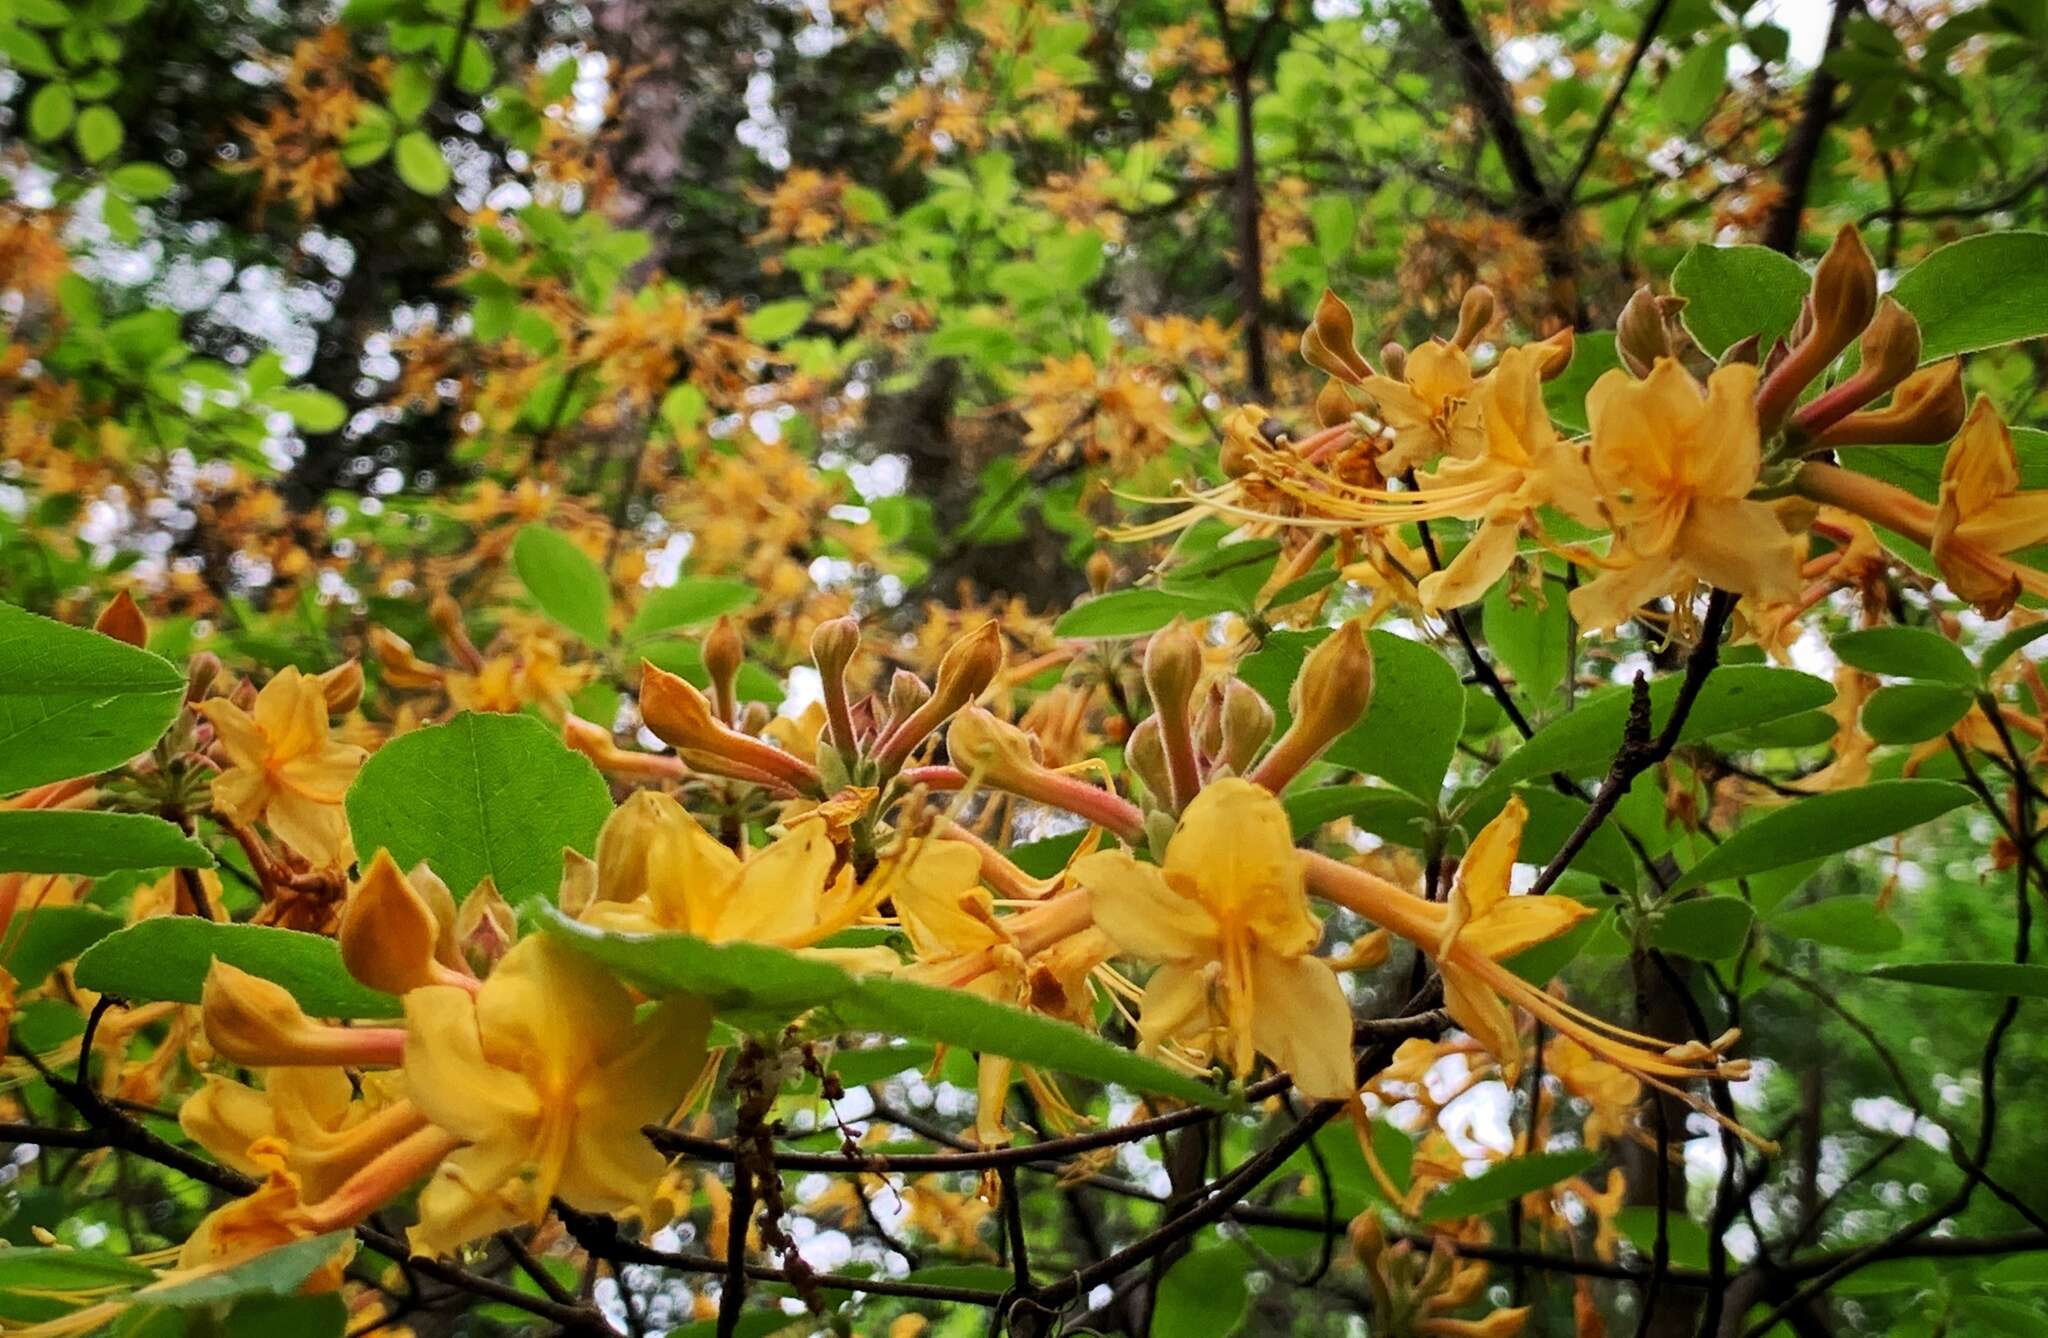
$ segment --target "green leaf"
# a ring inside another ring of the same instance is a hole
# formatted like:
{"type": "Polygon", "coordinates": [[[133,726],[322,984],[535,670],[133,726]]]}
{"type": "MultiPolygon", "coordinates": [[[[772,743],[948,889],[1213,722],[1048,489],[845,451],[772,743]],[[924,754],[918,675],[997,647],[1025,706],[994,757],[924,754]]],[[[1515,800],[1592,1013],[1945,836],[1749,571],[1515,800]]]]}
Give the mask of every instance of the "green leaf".
{"type": "Polygon", "coordinates": [[[2048,620],[2037,623],[2011,628],[1986,648],[1982,655],[1980,672],[1987,681],[2015,654],[2037,639],[2048,634],[2048,620]]]}
{"type": "Polygon", "coordinates": [[[683,578],[673,585],[652,590],[644,598],[628,629],[628,639],[635,639],[676,628],[687,628],[709,623],[724,614],[747,607],[758,598],[757,590],[750,582],[708,578],[683,578]]]}
{"type": "Polygon", "coordinates": [[[80,987],[138,1002],[165,1000],[197,1005],[211,960],[218,959],[285,988],[311,1016],[329,1018],[395,1018],[403,1012],[397,999],[359,984],[345,969],[335,939],[267,926],[212,922],[193,916],[148,918],[99,940],[78,959],[75,975],[80,987]]]}
{"type": "Polygon", "coordinates": [[[300,432],[311,434],[327,434],[338,430],[347,422],[348,415],[345,403],[330,393],[310,387],[295,387],[274,392],[265,399],[270,406],[289,415],[300,432]]]}
{"type": "Polygon", "coordinates": [[[0,810],[0,872],[55,873],[95,876],[123,869],[206,868],[215,864],[210,852],[171,823],[146,814],[61,810],[0,810]]]}
{"type": "Polygon", "coordinates": [[[76,100],[69,87],[63,83],[51,82],[44,85],[30,101],[27,114],[28,125],[31,137],[40,142],[48,142],[62,135],[70,126],[76,110],[76,100]]]}
{"type": "Polygon", "coordinates": [[[2006,996],[2048,999],[2048,965],[1989,961],[1937,961],[1930,962],[1883,965],[1870,969],[1871,977],[1893,981],[2006,996]]]}
{"type": "Polygon", "coordinates": [[[168,170],[155,163],[131,162],[114,169],[107,176],[108,183],[123,194],[140,201],[153,200],[167,194],[174,188],[175,180],[168,170]]]}
{"type": "Polygon", "coordinates": [[[1888,684],[1874,691],[1861,708],[1859,720],[1863,731],[1880,744],[1912,744],[1938,737],[1960,722],[1970,711],[1974,698],[1966,689],[1935,683],[1888,684]]]}
{"type": "MultiPolygon", "coordinates": [[[[1548,864],[1591,808],[1587,802],[1538,783],[1516,787],[1529,813],[1518,856],[1521,862],[1541,867],[1548,864]]],[[[1634,886],[1639,870],[1618,822],[1611,818],[1596,828],[1568,866],[1622,888],[1634,886]]]]}
{"type": "Polygon", "coordinates": [[[921,1040],[1004,1056],[1039,1067],[1215,1107],[1223,1101],[1215,1091],[1183,1074],[1069,1024],[958,991],[882,977],[852,975],[831,964],[782,949],[741,942],[716,944],[683,934],[609,935],[570,920],[549,904],[538,907],[539,923],[651,995],[688,993],[705,999],[730,1021],[743,1014],[776,1026],[796,1014],[824,1007],[848,1030],[883,1032],[907,1041],[921,1040]]]}
{"type": "Polygon", "coordinates": [[[74,128],[74,141],[87,162],[96,164],[105,160],[119,150],[124,139],[124,128],[118,115],[104,105],[94,105],[86,108],[79,114],[74,128]]]}
{"type": "Polygon", "coordinates": [[[1599,1162],[1600,1154],[1585,1149],[1529,1155],[1500,1162],[1479,1175],[1448,1186],[1423,1202],[1421,1217],[1424,1222],[1438,1222],[1479,1215],[1522,1195],[1535,1192],[1586,1171],[1599,1162]]]}
{"type": "Polygon", "coordinates": [[[1425,843],[1427,825],[1433,815],[1429,806],[1404,791],[1360,784],[1315,787],[1290,792],[1282,797],[1296,839],[1301,840],[1330,822],[1347,817],[1360,828],[1404,846],[1419,847],[1425,843]]]}
{"type": "Polygon", "coordinates": [[[1978,674],[1961,648],[1944,636],[1923,628],[1903,626],[1884,626],[1843,633],[1835,638],[1832,645],[1838,657],[1849,665],[1872,673],[1975,688],[1978,674]]]}
{"type": "Polygon", "coordinates": [[[513,561],[522,583],[548,616],[595,648],[603,648],[610,639],[611,594],[605,572],[566,536],[538,521],[522,528],[513,545],[513,561]]]}
{"type": "Polygon", "coordinates": [[[1923,363],[2048,334],[2048,231],[2000,231],[1968,237],[1939,248],[1901,278],[1890,295],[1915,316],[1921,328],[1923,363]]]}
{"type": "Polygon", "coordinates": [[[437,143],[425,131],[413,130],[399,137],[395,147],[395,164],[400,177],[406,185],[422,195],[437,196],[446,191],[451,179],[450,169],[437,143]]]}
{"type": "Polygon", "coordinates": [[[1056,621],[1054,635],[1067,639],[1111,639],[1144,635],[1168,626],[1177,616],[1195,620],[1233,609],[1234,603],[1228,596],[1180,594],[1156,589],[1133,589],[1102,594],[1077,605],[1056,621]]]}
{"type": "Polygon", "coordinates": [[[1938,780],[1907,779],[1877,781],[1848,790],[1818,794],[1766,813],[1737,830],[1680,877],[1673,891],[1735,878],[1853,849],[1924,823],[1972,801],[1971,792],[1960,785],[1938,780]]]}
{"type": "MultiPolygon", "coordinates": [[[[1675,1206],[1666,1214],[1664,1231],[1669,1261],[1674,1267],[1704,1270],[1708,1267],[1709,1243],[1706,1229],[1675,1206]]],[[[1646,1260],[1654,1256],[1658,1227],[1658,1209],[1651,1205],[1639,1205],[1623,1209],[1616,1219],[1616,1226],[1646,1260]]]]}
{"type": "Polygon", "coordinates": [[[353,1233],[345,1229],[279,1246],[217,1272],[178,1282],[151,1287],[138,1294],[138,1299],[154,1304],[180,1307],[207,1305],[253,1295],[290,1296],[338,1253],[353,1246],[353,1233]]]}
{"type": "Polygon", "coordinates": [[[1569,640],[1571,628],[1564,590],[1554,583],[1544,582],[1544,597],[1540,602],[1528,592],[1502,580],[1489,589],[1482,607],[1482,626],[1488,647],[1513,676],[1514,685],[1526,701],[1541,702],[1562,684],[1571,651],[1569,640]]]}
{"type": "Polygon", "coordinates": [[[528,716],[464,713],[446,724],[412,731],[390,741],[368,759],[348,793],[347,810],[356,845],[364,859],[385,848],[404,869],[425,860],[460,898],[489,876],[509,902],[554,895],[560,885],[564,847],[591,854],[599,830],[612,811],[609,787],[587,759],[566,747],[538,720],[528,716]]]}
{"type": "Polygon", "coordinates": [[[1729,896],[1709,896],[1681,900],[1665,906],[1659,913],[1650,937],[1653,944],[1662,950],[1702,960],[1722,960],[1736,955],[1741,949],[1753,916],[1750,906],[1740,898],[1729,896]]]}
{"type": "Polygon", "coordinates": [[[61,72],[55,56],[45,39],[35,32],[5,24],[0,24],[0,53],[20,72],[41,78],[57,78],[61,72]]]}
{"type": "Polygon", "coordinates": [[[8,604],[0,604],[0,795],[47,781],[89,774],[119,766],[150,747],[169,726],[183,704],[184,676],[165,659],[93,631],[70,627],[8,604]]]}
{"type": "Polygon", "coordinates": [[[1544,384],[1542,390],[1546,408],[1559,427],[1568,432],[1583,434],[1588,428],[1584,404],[1586,394],[1601,375],[1621,365],[1613,331],[1594,331],[1575,338],[1571,361],[1560,375],[1544,384]]]}
{"type": "Polygon", "coordinates": [[[1797,262],[1767,247],[1750,245],[1721,247],[1696,244],[1672,271],[1672,291],[1688,301],[1681,313],[1681,323],[1708,356],[1718,359],[1730,346],[1753,334],[1761,336],[1764,351],[1791,330],[1810,285],[1809,277],[1797,262]]]}
{"type": "Polygon", "coordinates": [[[743,327],[748,338],[763,344],[777,343],[797,333],[811,316],[812,304],[806,299],[798,298],[764,304],[746,317],[743,327]]]}
{"type": "Polygon", "coordinates": [[[95,1250],[46,1247],[0,1246],[0,1292],[55,1292],[95,1290],[110,1287],[130,1287],[155,1281],[156,1276],[151,1270],[124,1257],[95,1250]]]}
{"type": "MultiPolygon", "coordinates": [[[[1373,690],[1364,719],[1335,742],[1323,756],[1326,762],[1386,779],[1434,807],[1464,723],[1465,694],[1457,673],[1439,653],[1422,643],[1376,629],[1367,634],[1373,661],[1373,690]]],[[[1275,737],[1288,726],[1288,692],[1309,651],[1330,633],[1324,629],[1311,632],[1275,632],[1240,667],[1240,676],[1265,697],[1276,713],[1275,737]]]]}
{"type": "MultiPolygon", "coordinates": [[[[1490,815],[1511,785],[1558,770],[1577,775],[1605,768],[1622,742],[1631,696],[1629,687],[1617,685],[1582,698],[1576,709],[1543,727],[1502,761],[1481,788],[1495,802],[1482,808],[1490,815]]],[[[1833,698],[1833,687],[1821,678],[1794,670],[1755,665],[1730,665],[1716,669],[1707,677],[1680,732],[1680,743],[1695,742],[1823,706],[1833,698]]],[[[1649,684],[1653,734],[1664,727],[1683,677],[1674,673],[1649,684]]]]}
{"type": "Polygon", "coordinates": [[[1659,91],[1661,105],[1667,117],[1680,126],[1689,129],[1705,119],[1727,88],[1727,59],[1733,37],[1723,34],[1694,47],[1665,80],[1659,91]]]}
{"type": "Polygon", "coordinates": [[[104,937],[124,927],[122,918],[91,906],[40,906],[18,914],[9,924],[0,943],[0,963],[14,979],[16,990],[25,991],[39,985],[57,966],[70,961],[104,937]]]}
{"type": "Polygon", "coordinates": [[[1152,1332],[1192,1338],[1224,1338],[1240,1330],[1251,1304],[1247,1281],[1247,1259],[1243,1251],[1234,1245],[1213,1245],[1192,1250],[1174,1262],[1158,1285],[1152,1317],[1152,1332]]]}
{"type": "Polygon", "coordinates": [[[1829,946],[1860,952],[1889,952],[1903,945],[1904,933],[1894,919],[1878,911],[1874,899],[1854,894],[1826,898],[1780,911],[1766,921],[1768,929],[1791,938],[1809,940],[1829,946]]]}

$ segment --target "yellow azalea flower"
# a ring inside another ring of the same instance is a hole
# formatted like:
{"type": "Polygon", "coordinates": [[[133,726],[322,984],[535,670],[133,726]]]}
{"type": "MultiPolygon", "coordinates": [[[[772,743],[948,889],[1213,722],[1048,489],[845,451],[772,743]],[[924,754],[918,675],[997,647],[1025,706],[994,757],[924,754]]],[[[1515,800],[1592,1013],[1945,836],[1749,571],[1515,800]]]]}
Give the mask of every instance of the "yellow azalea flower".
{"type": "Polygon", "coordinates": [[[1401,380],[1378,374],[1365,377],[1359,384],[1377,405],[1379,416],[1394,433],[1394,442],[1381,456],[1381,473],[1392,478],[1443,453],[1459,459],[1475,457],[1485,448],[1478,404],[1472,399],[1475,382],[1467,350],[1454,343],[1432,339],[1409,352],[1401,380]]]}
{"type": "Polygon", "coordinates": [[[554,938],[539,934],[511,949],[475,996],[454,986],[427,986],[407,993],[403,1075],[411,1099],[432,1123],[467,1145],[445,1157],[419,1198],[420,1221],[409,1237],[415,1253],[442,1254],[503,1226],[542,1221],[554,1196],[582,1211],[608,1213],[645,1208],[663,1174],[665,1162],[641,1134],[641,1126],[666,1119],[696,1081],[704,1061],[710,1010],[692,998],[665,999],[636,1022],[634,999],[603,967],[554,938]]]}
{"type": "Polygon", "coordinates": [[[1780,524],[1773,506],[1747,496],[1757,486],[1762,459],[1755,399],[1757,368],[1733,363],[1713,370],[1704,389],[1676,359],[1658,358],[1649,376],[1639,381],[1618,368],[1600,377],[1585,400],[1592,437],[1588,460],[1616,533],[1603,574],[1570,595],[1572,614],[1588,630],[1618,627],[1644,602],[1697,580],[1747,596],[1788,601],[1798,592],[1800,545],[1780,524]]]}
{"type": "Polygon", "coordinates": [[[1424,490],[1465,489],[1474,483],[1490,482],[1496,491],[1473,498],[1479,525],[1469,542],[1443,570],[1420,581],[1417,592],[1426,609],[1457,607],[1479,600],[1512,565],[1521,533],[1539,508],[1553,505],[1581,524],[1596,525],[1600,519],[1592,476],[1582,452],[1557,436],[1542,397],[1541,372],[1552,351],[1536,345],[1507,349],[1492,372],[1480,382],[1475,396],[1484,449],[1475,459],[1452,459],[1420,482],[1424,490]]]}
{"type": "Polygon", "coordinates": [[[1610,1137],[1625,1135],[1630,1130],[1633,1113],[1641,1098],[1641,1084],[1624,1070],[1597,1058],[1571,1037],[1559,1035],[1545,1048],[1546,1065],[1571,1095],[1587,1103],[1591,1109],[1583,1125],[1582,1139],[1589,1148],[1598,1148],[1610,1137]]]}
{"type": "MultiPolygon", "coordinates": [[[[642,789],[618,807],[599,834],[595,895],[579,916],[584,923],[609,931],[633,933],[683,932],[715,942],[742,940],[803,949],[855,923],[878,899],[877,879],[857,888],[851,867],[840,862],[825,821],[800,821],[772,843],[743,859],[705,831],[672,795],[642,789]]],[[[871,953],[849,958],[849,964],[874,965],[871,953]]]]}
{"type": "Polygon", "coordinates": [[[1102,851],[1075,862],[1072,877],[1089,895],[1095,924],[1126,953],[1159,964],[1145,990],[1138,1027],[1142,1050],[1154,1053],[1170,1040],[1204,1037],[1220,1027],[1229,1062],[1240,1075],[1250,1071],[1255,1051],[1290,1073],[1301,1091],[1319,1098],[1346,1099],[1354,1094],[1351,1008],[1331,968],[1311,955],[1322,929],[1308,908],[1303,873],[1285,811],[1271,793],[1241,778],[1227,778],[1205,787],[1186,808],[1158,866],[1140,863],[1124,851],[1102,851]]]}
{"type": "Polygon", "coordinates": [[[1985,560],[2048,541],[2048,490],[2021,491],[2017,457],[2011,432],[1987,397],[1980,395],[1945,458],[1931,550],[1941,575],[1955,593],[1992,618],[2005,616],[2022,591],[2021,579],[2008,563],[1985,560]]]}
{"type": "Polygon", "coordinates": [[[251,713],[220,697],[200,703],[232,765],[212,782],[212,801],[216,811],[245,826],[262,820],[277,838],[317,867],[345,866],[353,857],[343,805],[344,795],[366,756],[363,750],[330,739],[328,705],[320,681],[288,666],[272,678],[259,693],[251,713]]]}
{"type": "Polygon", "coordinates": [[[265,1173],[263,1157],[271,1145],[282,1146],[285,1167],[301,1182],[308,1201],[324,1199],[390,1145],[418,1130],[425,1122],[413,1106],[398,1099],[394,1077],[384,1073],[364,1075],[362,1097],[358,1097],[346,1071],[338,1067],[276,1068],[265,1072],[261,1090],[218,1076],[208,1076],[202,1089],[185,1100],[177,1113],[182,1130],[224,1164],[256,1177],[265,1173]]]}
{"type": "Polygon", "coordinates": [[[1467,955],[1496,963],[1564,933],[1592,910],[1563,896],[1510,896],[1510,882],[1528,810],[1518,795],[1475,837],[1460,864],[1435,951],[1444,985],[1445,1006],[1452,1018],[1511,1070],[1519,1061],[1520,1045],[1511,1013],[1487,982],[1464,963],[1467,955]]]}
{"type": "MultiPolygon", "coordinates": [[[[299,1179],[287,1169],[283,1145],[267,1139],[250,1150],[250,1158],[264,1176],[263,1182],[248,1195],[231,1201],[207,1215],[180,1249],[177,1269],[165,1276],[165,1283],[187,1282],[196,1274],[219,1271],[281,1246],[322,1233],[304,1220],[299,1179]]],[[[341,1286],[344,1270],[356,1251],[354,1239],[339,1244],[335,1254],[301,1283],[298,1294],[311,1295],[334,1291],[341,1286]]],[[[147,1300],[147,1288],[138,1295],[147,1300]]]]}

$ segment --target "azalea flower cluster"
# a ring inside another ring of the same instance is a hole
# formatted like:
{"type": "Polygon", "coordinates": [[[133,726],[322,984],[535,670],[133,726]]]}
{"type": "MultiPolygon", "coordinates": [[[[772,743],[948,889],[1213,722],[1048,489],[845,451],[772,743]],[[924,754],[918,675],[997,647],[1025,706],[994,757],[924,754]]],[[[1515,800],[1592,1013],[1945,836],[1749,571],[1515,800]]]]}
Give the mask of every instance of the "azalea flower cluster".
{"type": "Polygon", "coordinates": [[[1877,271],[1857,231],[1845,227],[1818,266],[1794,327],[1768,348],[1752,337],[1728,346],[1701,375],[1699,350],[1672,318],[1685,303],[1639,290],[1618,319],[1617,366],[1599,375],[1584,397],[1584,435],[1559,431],[1543,387],[1574,362],[1573,333],[1501,350],[1482,373],[1474,358],[1495,318],[1492,293],[1477,285],[1467,293],[1456,334],[1409,349],[1386,344],[1376,366],[1358,347],[1353,313],[1328,292],[1302,342],[1303,357],[1328,377],[1313,409],[1319,430],[1296,437],[1252,407],[1234,419],[1222,460],[1228,481],[1172,500],[1174,515],[1123,531],[1131,540],[1171,535],[1209,514],[1240,522],[1248,533],[1293,532],[1319,548],[1335,538],[1350,561],[1345,574],[1372,584],[1394,583],[1424,611],[1452,610],[1482,599],[1528,551],[1549,552],[1587,575],[1570,594],[1571,615],[1586,630],[1618,629],[1651,605],[1713,587],[1737,594],[1760,625],[1818,599],[1803,588],[1810,540],[1872,524],[1930,551],[1941,579],[1990,618],[2002,616],[2023,592],[2048,593],[2048,575],[2009,556],[2048,537],[2048,494],[2021,490],[2012,435],[1987,397],[1968,408],[1958,358],[1922,363],[1919,324],[1896,300],[1879,296],[1877,271]],[[1851,468],[1858,448],[1950,442],[1936,504],[1851,468]],[[1438,571],[1405,539],[1402,528],[1446,519],[1471,523],[1470,540],[1438,571]]]}

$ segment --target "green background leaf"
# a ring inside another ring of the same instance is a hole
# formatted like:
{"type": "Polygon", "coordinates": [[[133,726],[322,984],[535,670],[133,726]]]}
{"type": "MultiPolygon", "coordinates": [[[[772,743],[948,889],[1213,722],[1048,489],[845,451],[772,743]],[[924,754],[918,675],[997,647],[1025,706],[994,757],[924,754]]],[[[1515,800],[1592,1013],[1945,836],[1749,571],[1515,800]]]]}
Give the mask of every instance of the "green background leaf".
{"type": "Polygon", "coordinates": [[[403,1013],[397,999],[359,984],[345,969],[335,939],[267,926],[211,922],[194,916],[167,916],[144,920],[100,940],[79,958],[75,975],[82,988],[118,995],[132,1003],[165,1000],[197,1005],[211,961],[215,958],[284,987],[313,1017],[392,1019],[403,1013]]]}
{"type": "Polygon", "coordinates": [[[182,703],[186,680],[167,660],[93,631],[67,626],[7,604],[0,604],[0,795],[47,781],[94,773],[119,766],[146,749],[170,726],[182,703]]]}

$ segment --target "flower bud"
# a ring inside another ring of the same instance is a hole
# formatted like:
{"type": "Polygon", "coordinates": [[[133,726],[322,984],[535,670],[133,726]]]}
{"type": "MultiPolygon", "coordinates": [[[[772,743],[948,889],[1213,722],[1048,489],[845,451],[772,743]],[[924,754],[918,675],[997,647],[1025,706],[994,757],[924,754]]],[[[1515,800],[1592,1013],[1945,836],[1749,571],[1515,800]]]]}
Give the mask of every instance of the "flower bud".
{"type": "Polygon", "coordinates": [[[949,650],[939,665],[933,695],[934,701],[945,703],[945,714],[949,714],[979,697],[995,679],[1004,662],[1004,647],[998,623],[992,619],[984,622],[949,650]]]}
{"type": "Polygon", "coordinates": [[[1451,342],[1468,351],[1481,337],[1494,320],[1497,305],[1494,293],[1485,284],[1473,284],[1466,292],[1461,302],[1457,329],[1451,342]]]}
{"type": "Polygon", "coordinates": [[[1863,334],[1860,345],[1861,366],[1858,374],[1869,372],[1873,382],[1884,391],[1901,384],[1919,365],[1922,346],[1921,332],[1915,318],[1902,305],[1887,296],[1879,304],[1875,315],[1863,334]]]}
{"type": "Polygon", "coordinates": [[[1552,335],[1530,346],[1539,351],[1541,356],[1538,366],[1539,379],[1546,381],[1554,379],[1565,371],[1572,361],[1575,351],[1575,333],[1571,326],[1565,326],[1552,335]]]}
{"type": "Polygon", "coordinates": [[[1275,723],[1275,712],[1262,695],[1241,680],[1232,679],[1226,684],[1221,714],[1222,722],[1221,760],[1237,774],[1245,774],[1250,768],[1259,751],[1269,739],[1275,723]]]}
{"type": "Polygon", "coordinates": [[[1668,329],[1658,302],[1648,285],[1637,288],[1618,317],[1616,331],[1617,351],[1622,361],[1638,378],[1647,377],[1658,358],[1674,356],[1668,329]]]}
{"type": "Polygon", "coordinates": [[[860,648],[862,638],[858,621],[850,616],[843,616],[821,622],[811,636],[811,652],[814,663],[820,674],[827,679],[842,678],[860,648]]]}
{"type": "Polygon", "coordinates": [[[1124,760],[1128,769],[1137,776],[1160,806],[1169,806],[1173,800],[1169,768],[1158,715],[1146,717],[1134,728],[1124,747],[1124,760]]]}
{"type": "Polygon", "coordinates": [[[773,710],[766,702],[747,702],[740,712],[739,725],[740,732],[751,737],[760,737],[774,718],[773,710]]]}
{"type": "Polygon", "coordinates": [[[711,702],[700,691],[685,680],[650,663],[643,663],[639,703],[644,724],[658,737],[675,748],[697,769],[766,784],[779,784],[803,791],[816,789],[817,773],[809,764],[758,739],[728,727],[714,718],[711,702]]]}
{"type": "Polygon", "coordinates": [[[321,1025],[308,1018],[291,993],[279,985],[214,958],[202,988],[201,1017],[203,1032],[216,1053],[232,1062],[254,1067],[321,1065],[396,1065],[402,1052],[403,1030],[394,1028],[344,1028],[321,1025]]]}
{"type": "Polygon", "coordinates": [[[1761,336],[1757,334],[1750,334],[1730,345],[1723,353],[1718,361],[1716,366],[1724,366],[1742,364],[1755,366],[1760,363],[1761,336]]]}
{"type": "Polygon", "coordinates": [[[404,690],[437,687],[446,679],[445,670],[420,659],[406,639],[380,626],[371,626],[366,633],[366,639],[371,655],[378,664],[382,681],[388,687],[404,690]]]}
{"type": "Polygon", "coordinates": [[[1338,629],[1310,652],[1290,691],[1290,709],[1294,718],[1286,733],[1250,776],[1252,780],[1276,793],[1365,714],[1372,694],[1372,659],[1362,625],[1354,619],[1338,629]]]}
{"type": "Polygon", "coordinates": [[[1396,379],[1404,379],[1407,360],[1407,350],[1397,342],[1388,341],[1382,345],[1381,352],[1382,363],[1388,377],[1396,379]]]}
{"type": "Polygon", "coordinates": [[[425,876],[417,884],[400,870],[388,851],[380,849],[344,904],[337,936],[344,965],[359,982],[397,996],[424,985],[451,984],[449,968],[436,954],[443,939],[451,935],[455,909],[447,887],[422,864],[416,872],[425,876]],[[445,903],[437,908],[429,899],[445,903]]]}
{"type": "Polygon", "coordinates": [[[1199,640],[1185,618],[1177,616],[1170,625],[1153,634],[1147,645],[1143,663],[1143,675],[1156,710],[1172,712],[1176,719],[1183,717],[1203,669],[1203,656],[1199,640]]]}
{"type": "Polygon", "coordinates": [[[1968,408],[1959,360],[1949,359],[1915,371],[1895,388],[1888,406],[1880,410],[1851,414],[1821,433],[1814,442],[1816,448],[1897,444],[1933,444],[1948,440],[1961,428],[1968,408]]]}
{"type": "Polygon", "coordinates": [[[1812,285],[1813,341],[1830,351],[1820,365],[1824,366],[1849,346],[1870,322],[1878,304],[1878,283],[1875,263],[1854,225],[1844,225],[1817,267],[1812,285]]]}
{"type": "Polygon", "coordinates": [[[969,706],[955,715],[948,727],[945,743],[953,765],[970,776],[1000,788],[1011,788],[1043,769],[1032,735],[977,706],[969,706]]]}
{"type": "Polygon", "coordinates": [[[102,610],[95,623],[95,631],[138,648],[144,648],[147,642],[148,630],[146,620],[130,592],[123,588],[102,610]]]}
{"type": "Polygon", "coordinates": [[[888,698],[892,722],[906,720],[920,708],[931,696],[931,689],[923,680],[907,670],[898,669],[893,674],[889,685],[888,698]]]}
{"type": "Polygon", "coordinates": [[[1104,593],[1108,588],[1115,575],[1115,563],[1106,551],[1098,549],[1087,560],[1085,571],[1090,593],[1098,595],[1104,593]]]}
{"type": "Polygon", "coordinates": [[[187,665],[187,684],[184,696],[188,702],[196,702],[203,699],[224,670],[222,662],[214,652],[203,651],[192,656],[187,665]]]}
{"type": "Polygon", "coordinates": [[[484,975],[510,950],[518,936],[516,915],[497,889],[494,878],[486,877],[472,891],[462,904],[453,924],[453,939],[464,964],[477,975],[484,975]]]}
{"type": "Polygon", "coordinates": [[[702,660],[711,684],[720,719],[731,722],[736,713],[736,679],[744,657],[744,647],[737,631],[728,617],[722,615],[705,638],[702,647],[702,660]]]}
{"type": "Polygon", "coordinates": [[[353,710],[360,701],[365,685],[363,670],[359,660],[352,658],[319,675],[318,681],[330,714],[344,715],[353,710]]]}
{"type": "Polygon", "coordinates": [[[1302,335],[1301,353],[1304,360],[1333,378],[1356,386],[1372,373],[1372,368],[1356,347],[1356,330],[1354,317],[1348,306],[1331,291],[1326,288],[1318,303],[1312,322],[1302,335]]]}

